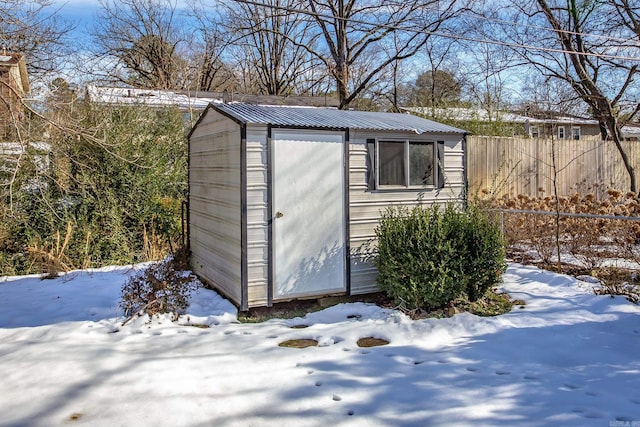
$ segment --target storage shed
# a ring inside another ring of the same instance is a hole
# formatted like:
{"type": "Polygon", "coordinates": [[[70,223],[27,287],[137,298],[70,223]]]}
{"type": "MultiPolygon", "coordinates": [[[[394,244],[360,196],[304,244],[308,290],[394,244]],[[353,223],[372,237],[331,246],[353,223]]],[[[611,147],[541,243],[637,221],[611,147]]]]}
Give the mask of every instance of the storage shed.
{"type": "Polygon", "coordinates": [[[366,255],[380,216],[387,206],[397,204],[410,206],[463,200],[466,185],[465,164],[465,131],[407,114],[352,111],[317,108],[230,104],[210,104],[189,135],[189,239],[193,271],[206,283],[223,293],[243,310],[288,300],[341,294],[351,295],[377,292],[376,269],[366,255]]]}

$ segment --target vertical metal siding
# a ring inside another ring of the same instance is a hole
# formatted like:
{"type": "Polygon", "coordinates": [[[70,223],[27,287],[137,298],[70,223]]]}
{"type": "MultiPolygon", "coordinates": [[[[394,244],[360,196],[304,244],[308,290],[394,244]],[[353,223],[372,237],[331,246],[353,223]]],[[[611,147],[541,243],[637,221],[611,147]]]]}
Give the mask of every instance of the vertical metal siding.
{"type": "Polygon", "coordinates": [[[345,129],[334,130],[278,128],[273,130],[272,160],[273,178],[273,210],[282,210],[287,214],[272,227],[273,299],[278,300],[318,296],[337,293],[344,294],[347,290],[347,228],[346,164],[345,129]]]}

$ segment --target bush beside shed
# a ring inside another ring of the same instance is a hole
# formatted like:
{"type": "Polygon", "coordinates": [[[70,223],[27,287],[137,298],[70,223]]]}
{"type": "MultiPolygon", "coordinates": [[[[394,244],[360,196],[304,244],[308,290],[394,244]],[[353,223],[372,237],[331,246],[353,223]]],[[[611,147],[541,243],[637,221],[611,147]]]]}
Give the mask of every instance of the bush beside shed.
{"type": "Polygon", "coordinates": [[[463,201],[466,187],[465,160],[465,131],[408,114],[368,112],[322,108],[267,106],[233,103],[209,105],[189,135],[189,240],[193,271],[204,281],[228,297],[243,310],[294,299],[377,292],[376,270],[368,256],[381,212],[389,205],[409,206],[463,201]]]}

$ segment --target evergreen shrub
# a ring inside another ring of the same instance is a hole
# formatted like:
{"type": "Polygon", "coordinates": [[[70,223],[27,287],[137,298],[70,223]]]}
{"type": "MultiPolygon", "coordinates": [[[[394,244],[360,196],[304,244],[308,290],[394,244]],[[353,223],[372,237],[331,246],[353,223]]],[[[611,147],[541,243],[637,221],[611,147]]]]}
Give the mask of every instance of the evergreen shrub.
{"type": "Polygon", "coordinates": [[[178,108],[152,109],[142,105],[130,106],[108,106],[71,102],[60,105],[71,105],[74,109],[62,117],[63,109],[58,104],[44,109],[61,126],[50,126],[37,133],[25,134],[24,151],[19,163],[12,156],[0,154],[0,276],[37,273],[54,274],[58,272],[116,264],[120,265],[162,259],[179,246],[181,227],[181,204],[187,194],[187,145],[185,122],[178,108]],[[26,142],[47,140],[48,149],[41,153],[26,142]]]}
{"type": "Polygon", "coordinates": [[[482,297],[488,289],[501,281],[501,274],[506,270],[504,243],[498,224],[477,208],[458,208],[451,204],[443,208],[438,206],[409,208],[403,207],[390,207],[384,212],[376,232],[378,248],[375,264],[378,270],[378,281],[380,288],[388,294],[400,308],[412,312],[423,309],[429,310],[446,306],[456,299],[463,297],[472,301],[482,297]]]}

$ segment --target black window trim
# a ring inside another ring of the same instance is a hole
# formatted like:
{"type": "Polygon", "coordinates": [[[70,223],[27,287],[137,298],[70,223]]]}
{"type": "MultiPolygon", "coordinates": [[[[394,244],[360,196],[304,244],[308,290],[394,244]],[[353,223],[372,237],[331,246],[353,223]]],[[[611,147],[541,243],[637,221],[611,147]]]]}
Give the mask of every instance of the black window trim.
{"type": "Polygon", "coordinates": [[[367,191],[395,192],[402,191],[436,190],[444,188],[445,184],[444,165],[445,154],[444,145],[444,141],[440,141],[433,139],[427,139],[373,138],[366,138],[366,169],[367,191]],[[379,147],[379,142],[396,142],[404,144],[404,158],[406,174],[406,185],[402,186],[380,186],[379,181],[379,157],[378,153],[379,147]],[[430,185],[410,185],[409,168],[409,145],[411,142],[418,143],[429,143],[433,144],[434,177],[434,183],[430,185]]]}

